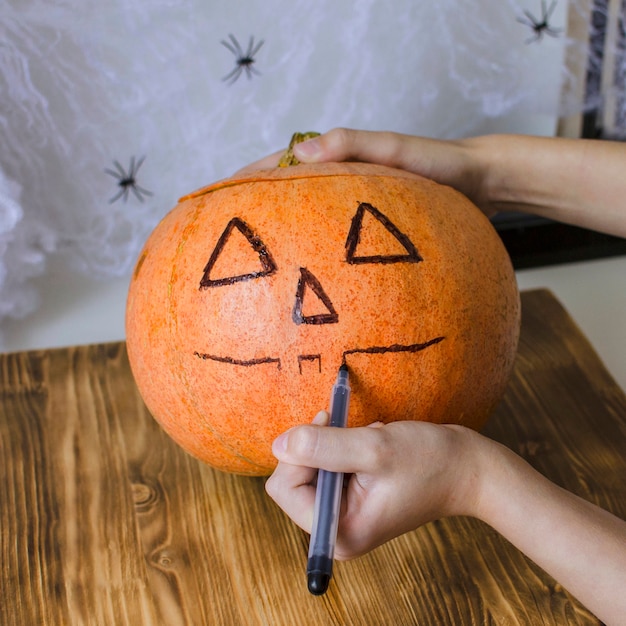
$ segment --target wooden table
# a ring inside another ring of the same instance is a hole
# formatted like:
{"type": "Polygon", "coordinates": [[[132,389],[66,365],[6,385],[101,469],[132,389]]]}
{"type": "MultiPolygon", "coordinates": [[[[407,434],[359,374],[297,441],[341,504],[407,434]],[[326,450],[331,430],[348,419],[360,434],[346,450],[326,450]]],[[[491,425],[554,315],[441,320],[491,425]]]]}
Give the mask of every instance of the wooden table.
{"type": "MultiPolygon", "coordinates": [[[[123,343],[0,355],[0,624],[15,626],[94,624],[103,625],[293,625],[594,624],[599,623],[560,586],[488,526],[469,518],[454,518],[431,523],[349,563],[337,563],[329,592],[321,598],[308,594],[304,571],[309,537],[292,524],[264,493],[264,480],[222,474],[192,459],[167,438],[148,414],[133,383],[123,343]]],[[[626,399],[570,317],[547,290],[523,293],[523,328],[515,372],[503,402],[489,423],[485,433],[512,448],[555,482],[626,518],[626,399]]]]}

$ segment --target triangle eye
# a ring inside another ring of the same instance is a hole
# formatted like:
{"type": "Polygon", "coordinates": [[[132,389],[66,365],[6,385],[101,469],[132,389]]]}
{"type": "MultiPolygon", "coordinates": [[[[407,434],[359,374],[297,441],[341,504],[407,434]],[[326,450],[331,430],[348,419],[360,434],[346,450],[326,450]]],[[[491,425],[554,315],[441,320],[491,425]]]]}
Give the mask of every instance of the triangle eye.
{"type": "Polygon", "coordinates": [[[381,264],[402,263],[417,263],[423,260],[416,248],[407,235],[401,232],[391,220],[376,208],[368,203],[360,203],[352,222],[346,242],[346,261],[351,264],[359,264],[376,263],[381,264]]]}
{"type": "Polygon", "coordinates": [[[199,285],[199,289],[232,284],[238,282],[259,278],[270,275],[277,271],[277,267],[271,255],[262,241],[242,219],[233,217],[228,224],[219,239],[204,269],[204,273],[199,285]]]}
{"type": "Polygon", "coordinates": [[[301,267],[300,270],[300,277],[297,287],[295,304],[292,313],[292,319],[297,324],[314,324],[318,325],[338,322],[338,314],[329,297],[323,288],[319,280],[306,268],[301,267]],[[310,290],[316,298],[315,304],[320,305],[322,312],[316,311],[305,314],[304,309],[305,301],[305,294],[310,290]]]}

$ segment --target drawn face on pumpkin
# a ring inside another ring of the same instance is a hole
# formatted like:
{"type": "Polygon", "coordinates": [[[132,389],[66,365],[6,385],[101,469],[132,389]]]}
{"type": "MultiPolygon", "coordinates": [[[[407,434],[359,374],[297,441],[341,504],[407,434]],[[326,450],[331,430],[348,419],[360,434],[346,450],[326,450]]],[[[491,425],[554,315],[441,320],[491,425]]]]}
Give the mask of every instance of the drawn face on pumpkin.
{"type": "MultiPolygon", "coordinates": [[[[225,289],[237,283],[264,280],[279,272],[279,265],[272,252],[257,233],[241,218],[233,217],[228,223],[218,240],[203,271],[199,286],[199,290],[225,289]],[[256,264],[239,269],[242,254],[242,246],[254,255],[256,264]],[[215,270],[230,245],[237,245],[237,250],[233,250],[227,268],[223,268],[221,273],[215,270]],[[238,246],[234,240],[239,239],[238,246]]],[[[348,265],[364,265],[418,264],[423,261],[414,243],[379,209],[368,203],[360,202],[349,226],[345,243],[344,260],[348,265]],[[379,249],[361,253],[366,216],[370,225],[378,228],[378,240],[374,247],[379,249]]],[[[297,326],[302,325],[320,326],[339,323],[341,313],[335,306],[331,297],[332,287],[326,287],[308,267],[298,267],[299,275],[293,290],[293,306],[291,312],[291,322],[297,326]],[[306,313],[312,308],[305,303],[305,298],[315,299],[315,312],[306,313]]],[[[353,354],[417,353],[444,340],[444,336],[435,336],[424,341],[402,344],[394,342],[384,345],[350,346],[342,350],[340,363],[333,362],[329,364],[335,369],[341,364],[348,364],[353,354]]],[[[198,358],[240,367],[250,367],[272,364],[280,371],[283,365],[283,357],[273,354],[261,355],[250,358],[241,355],[219,354],[202,351],[194,351],[198,358]]],[[[307,352],[294,355],[297,361],[299,374],[303,375],[303,363],[314,363],[318,372],[322,370],[322,352],[307,352]]]]}
{"type": "Polygon", "coordinates": [[[513,270],[501,241],[481,211],[455,191],[404,171],[363,163],[329,163],[265,170],[215,183],[184,197],[153,231],[139,259],[130,285],[126,319],[128,355],[138,385],[151,413],[182,447],[215,467],[244,474],[267,475],[277,463],[270,450],[275,437],[296,424],[308,423],[327,403],[340,364],[348,364],[352,389],[349,426],[410,419],[462,424],[479,429],[502,394],[513,364],[519,328],[519,299],[513,270]]]}

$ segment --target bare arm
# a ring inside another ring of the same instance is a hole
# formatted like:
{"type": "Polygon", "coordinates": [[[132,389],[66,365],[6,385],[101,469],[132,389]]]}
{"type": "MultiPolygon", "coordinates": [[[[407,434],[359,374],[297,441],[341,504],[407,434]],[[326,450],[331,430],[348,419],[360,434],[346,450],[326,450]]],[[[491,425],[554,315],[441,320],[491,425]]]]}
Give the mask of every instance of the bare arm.
{"type": "MultiPolygon", "coordinates": [[[[489,215],[502,211],[522,211],[616,235],[626,237],[626,144],[617,142],[508,135],[492,135],[459,140],[437,140],[394,133],[336,129],[295,147],[294,152],[299,159],[310,162],[354,160],[378,163],[412,171],[456,188],[470,198],[489,215]]],[[[274,166],[278,156],[274,155],[256,163],[255,167],[274,166]]]]}
{"type": "MultiPolygon", "coordinates": [[[[335,556],[340,559],[354,558],[401,534],[432,520],[451,515],[471,515],[488,523],[556,579],[607,624],[622,624],[626,606],[626,522],[554,485],[507,448],[463,427],[414,422],[396,422],[385,426],[345,429],[302,426],[292,429],[277,439],[273,449],[280,463],[266,485],[268,493],[298,525],[310,533],[315,490],[312,483],[317,467],[352,474],[345,492],[335,556]]],[[[317,424],[325,423],[318,415],[317,424]]]]}
{"type": "Polygon", "coordinates": [[[596,140],[545,138],[503,135],[476,139],[477,150],[483,150],[485,160],[483,184],[485,194],[493,208],[500,211],[514,210],[531,213],[564,222],[626,237],[626,144],[596,140]]]}
{"type": "Polygon", "coordinates": [[[621,624],[626,614],[626,602],[623,591],[626,580],[626,522],[550,482],[509,450],[501,449],[496,454],[498,471],[490,472],[483,486],[483,493],[473,514],[489,524],[558,581],[606,624],[621,624]]]}

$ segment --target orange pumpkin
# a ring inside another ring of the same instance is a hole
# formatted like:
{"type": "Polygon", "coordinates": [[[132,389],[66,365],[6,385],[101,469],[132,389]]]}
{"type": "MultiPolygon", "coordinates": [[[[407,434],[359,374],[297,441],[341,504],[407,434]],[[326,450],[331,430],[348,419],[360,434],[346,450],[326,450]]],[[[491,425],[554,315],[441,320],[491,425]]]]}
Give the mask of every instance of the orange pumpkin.
{"type": "Polygon", "coordinates": [[[309,423],[318,410],[327,407],[338,367],[345,361],[350,369],[352,392],[348,426],[407,419],[460,423],[479,430],[503,394],[516,352],[520,314],[519,296],[510,260],[491,224],[471,202],[455,190],[407,172],[370,164],[343,163],[306,165],[258,171],[218,182],[183,198],[153,231],[139,257],[129,289],[126,325],[129,358],[138,387],[150,411],[172,438],[190,453],[221,470],[250,475],[268,475],[276,464],[270,448],[274,437],[296,424],[309,423]]]}

